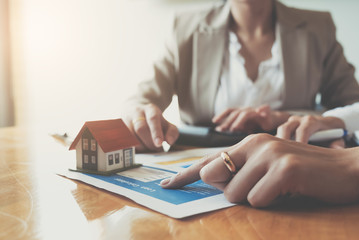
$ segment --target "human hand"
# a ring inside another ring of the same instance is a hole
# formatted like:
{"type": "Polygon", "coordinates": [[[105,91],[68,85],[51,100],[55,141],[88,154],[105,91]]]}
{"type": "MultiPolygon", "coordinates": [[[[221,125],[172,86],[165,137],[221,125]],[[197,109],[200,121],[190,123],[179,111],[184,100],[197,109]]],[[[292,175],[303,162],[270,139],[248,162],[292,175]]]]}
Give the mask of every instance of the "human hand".
{"type": "Polygon", "coordinates": [[[162,142],[165,141],[170,145],[174,144],[179,135],[177,127],[169,122],[164,118],[160,109],[156,105],[152,104],[148,104],[146,105],[137,107],[132,111],[123,119],[130,130],[138,139],[141,143],[141,146],[136,147],[136,150],[141,151],[162,151],[162,142]]]}
{"type": "Polygon", "coordinates": [[[359,200],[359,191],[358,187],[359,181],[359,148],[343,149],[329,149],[296,142],[283,140],[266,134],[258,134],[249,136],[237,144],[225,150],[230,156],[238,171],[234,175],[229,171],[219,153],[205,157],[195,164],[174,176],[161,182],[162,188],[179,188],[200,179],[209,184],[223,191],[226,198],[231,202],[239,203],[247,200],[253,207],[264,207],[270,205],[280,196],[290,194],[298,194],[316,198],[330,203],[347,203],[359,200]]]}
{"type": "MultiPolygon", "coordinates": [[[[332,129],[336,128],[340,128],[345,129],[345,124],[341,119],[334,117],[327,117],[311,115],[305,116],[291,116],[288,121],[279,126],[277,130],[277,137],[290,140],[290,139],[294,138],[294,140],[303,143],[307,143],[311,135],[316,132],[322,130],[332,129]]],[[[330,143],[330,148],[341,148],[345,147],[344,139],[340,139],[330,143]]]]}
{"type": "Polygon", "coordinates": [[[213,123],[217,125],[216,130],[221,132],[228,131],[233,132],[237,131],[241,131],[247,133],[252,133],[260,131],[271,131],[284,122],[288,119],[289,115],[288,113],[276,111],[272,111],[268,105],[263,105],[256,108],[246,107],[248,108],[231,108],[216,116],[212,120],[213,123]]]}

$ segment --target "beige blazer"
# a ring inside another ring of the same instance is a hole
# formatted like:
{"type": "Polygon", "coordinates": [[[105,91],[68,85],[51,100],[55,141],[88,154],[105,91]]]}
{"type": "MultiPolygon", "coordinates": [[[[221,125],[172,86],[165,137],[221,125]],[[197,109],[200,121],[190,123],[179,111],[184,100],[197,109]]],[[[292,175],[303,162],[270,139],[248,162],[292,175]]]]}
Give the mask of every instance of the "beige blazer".
{"type": "MultiPolygon", "coordinates": [[[[154,64],[152,75],[144,82],[140,84],[138,93],[129,100],[132,104],[143,104],[152,102],[164,110],[170,103],[174,94],[178,95],[181,120],[186,123],[197,125],[209,125],[214,114],[214,103],[219,83],[223,60],[228,47],[228,31],[230,12],[229,3],[201,12],[181,14],[175,18],[172,38],[168,43],[163,57],[154,64]]],[[[291,110],[302,109],[313,110],[315,106],[315,98],[317,93],[322,93],[322,104],[328,108],[332,108],[349,104],[359,101],[359,87],[354,75],[354,68],[345,59],[341,45],[337,42],[335,34],[335,26],[329,13],[295,9],[276,2],[276,11],[282,50],[282,66],[284,70],[285,82],[284,100],[281,110],[291,110]]]]}

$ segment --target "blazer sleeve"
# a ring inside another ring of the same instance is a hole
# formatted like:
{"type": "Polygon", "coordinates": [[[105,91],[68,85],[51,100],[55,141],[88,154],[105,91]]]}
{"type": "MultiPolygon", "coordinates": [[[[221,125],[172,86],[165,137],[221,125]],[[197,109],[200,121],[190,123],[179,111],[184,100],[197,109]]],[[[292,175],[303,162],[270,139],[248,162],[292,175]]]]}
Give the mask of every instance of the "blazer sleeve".
{"type": "Polygon", "coordinates": [[[163,51],[160,58],[156,60],[149,72],[145,80],[139,83],[138,88],[136,93],[128,99],[125,103],[126,107],[135,107],[140,105],[144,105],[150,103],[154,104],[164,111],[172,101],[172,98],[175,93],[176,70],[178,68],[176,67],[178,60],[178,49],[176,37],[176,17],[173,22],[172,32],[166,42],[163,51]]]}
{"type": "Polygon", "coordinates": [[[336,29],[334,23],[330,14],[328,12],[327,18],[328,36],[326,37],[328,46],[326,55],[324,60],[323,69],[323,83],[320,91],[322,95],[322,105],[329,109],[341,106],[352,104],[359,101],[359,86],[357,81],[354,76],[354,67],[348,63],[344,55],[343,48],[339,43],[336,38],[336,29]]]}

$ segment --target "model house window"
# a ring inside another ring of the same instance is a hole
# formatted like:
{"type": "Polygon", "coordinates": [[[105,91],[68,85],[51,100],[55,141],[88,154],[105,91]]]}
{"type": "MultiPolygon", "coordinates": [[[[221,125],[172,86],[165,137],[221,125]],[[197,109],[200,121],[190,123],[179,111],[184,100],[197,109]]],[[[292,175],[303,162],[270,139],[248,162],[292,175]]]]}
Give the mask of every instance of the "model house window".
{"type": "Polygon", "coordinates": [[[119,153],[116,153],[115,156],[115,164],[118,164],[119,162],[119,153]]]}
{"type": "Polygon", "coordinates": [[[89,161],[88,155],[86,153],[84,156],[84,163],[86,163],[86,165],[89,161]]]}
{"type": "Polygon", "coordinates": [[[108,163],[109,165],[113,165],[113,154],[109,154],[108,157],[108,163]]]}
{"type": "Polygon", "coordinates": [[[131,164],[132,164],[133,160],[132,149],[125,149],[124,152],[125,157],[126,161],[127,162],[131,164]]]}
{"type": "Polygon", "coordinates": [[[96,140],[92,139],[91,140],[91,151],[96,151],[96,140]]]}
{"type": "Polygon", "coordinates": [[[95,156],[91,156],[91,162],[92,164],[96,164],[96,157],[95,156]]]}
{"type": "Polygon", "coordinates": [[[88,146],[88,139],[87,138],[83,138],[83,150],[88,150],[89,149],[88,146]]]}

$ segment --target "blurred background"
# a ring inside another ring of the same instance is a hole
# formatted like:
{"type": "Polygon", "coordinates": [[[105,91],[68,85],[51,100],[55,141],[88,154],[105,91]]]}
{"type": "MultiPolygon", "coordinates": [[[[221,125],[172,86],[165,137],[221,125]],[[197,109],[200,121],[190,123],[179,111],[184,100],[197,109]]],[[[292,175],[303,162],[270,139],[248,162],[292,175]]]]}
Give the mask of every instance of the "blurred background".
{"type": "MultiPolygon", "coordinates": [[[[220,0],[0,0],[0,127],[13,126],[26,126],[50,133],[57,132],[76,133],[85,121],[122,117],[123,113],[120,107],[122,102],[136,90],[137,84],[144,76],[151,63],[161,50],[165,38],[170,28],[171,19],[175,11],[186,11],[211,5],[220,0]]],[[[281,0],[287,5],[303,8],[330,11],[337,26],[337,37],[344,47],[346,57],[354,66],[359,67],[359,27],[355,25],[359,20],[357,12],[359,8],[359,0],[281,0]]],[[[173,123],[178,120],[175,103],[166,115],[173,123]]]]}

